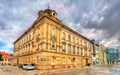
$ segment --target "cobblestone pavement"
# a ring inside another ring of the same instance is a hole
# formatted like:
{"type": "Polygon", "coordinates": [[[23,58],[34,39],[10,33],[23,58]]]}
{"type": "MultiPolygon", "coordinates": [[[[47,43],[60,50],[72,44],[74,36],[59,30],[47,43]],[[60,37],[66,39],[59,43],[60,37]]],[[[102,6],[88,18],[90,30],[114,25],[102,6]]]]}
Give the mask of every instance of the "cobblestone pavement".
{"type": "Polygon", "coordinates": [[[0,75],[120,75],[120,66],[106,67],[97,67],[87,68],[79,69],[81,68],[75,69],[64,69],[50,70],[43,70],[45,71],[41,70],[30,70],[28,71],[17,68],[19,67],[13,66],[0,66],[0,75]]]}

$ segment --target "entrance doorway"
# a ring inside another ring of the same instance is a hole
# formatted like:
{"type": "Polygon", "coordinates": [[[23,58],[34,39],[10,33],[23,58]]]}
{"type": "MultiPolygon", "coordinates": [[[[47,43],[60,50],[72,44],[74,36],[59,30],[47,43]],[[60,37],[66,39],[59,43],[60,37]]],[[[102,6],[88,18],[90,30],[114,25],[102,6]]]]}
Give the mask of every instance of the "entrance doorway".
{"type": "Polygon", "coordinates": [[[75,60],[77,59],[73,58],[72,63],[73,63],[73,67],[77,67],[75,65],[75,60]]]}
{"type": "Polygon", "coordinates": [[[87,67],[88,64],[89,63],[87,57],[85,63],[87,67]]]}
{"type": "Polygon", "coordinates": [[[17,57],[17,64],[16,65],[20,64],[19,63],[19,59],[17,57]]]}

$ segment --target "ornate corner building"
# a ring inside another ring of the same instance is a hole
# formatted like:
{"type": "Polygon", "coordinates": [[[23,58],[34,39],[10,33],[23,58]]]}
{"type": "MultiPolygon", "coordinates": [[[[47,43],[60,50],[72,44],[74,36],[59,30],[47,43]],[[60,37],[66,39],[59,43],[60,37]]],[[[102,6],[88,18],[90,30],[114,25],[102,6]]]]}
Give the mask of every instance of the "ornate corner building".
{"type": "Polygon", "coordinates": [[[24,32],[14,43],[14,52],[13,65],[16,65],[26,63],[34,63],[36,68],[39,69],[47,69],[60,68],[64,68],[81,67],[85,67],[88,63],[92,64],[92,45],[89,39],[79,34],[70,28],[66,26],[57,18],[57,14],[56,11],[52,10],[48,8],[49,9],[43,10],[45,11],[41,10],[39,11],[37,20],[33,23],[31,27],[24,32]]]}

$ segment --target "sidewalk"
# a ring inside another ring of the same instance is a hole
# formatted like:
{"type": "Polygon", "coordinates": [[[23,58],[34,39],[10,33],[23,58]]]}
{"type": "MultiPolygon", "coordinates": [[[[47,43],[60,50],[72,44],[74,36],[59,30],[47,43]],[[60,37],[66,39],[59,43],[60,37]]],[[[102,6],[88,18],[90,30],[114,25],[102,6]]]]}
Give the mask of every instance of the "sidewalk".
{"type": "Polygon", "coordinates": [[[0,68],[0,75],[5,75],[5,74],[0,68]]]}
{"type": "Polygon", "coordinates": [[[82,68],[69,68],[61,69],[57,69],[45,70],[41,71],[40,74],[45,74],[48,73],[46,74],[51,73],[56,73],[65,72],[77,70],[81,70],[86,68],[90,68],[89,67],[86,67],[82,68]]]}

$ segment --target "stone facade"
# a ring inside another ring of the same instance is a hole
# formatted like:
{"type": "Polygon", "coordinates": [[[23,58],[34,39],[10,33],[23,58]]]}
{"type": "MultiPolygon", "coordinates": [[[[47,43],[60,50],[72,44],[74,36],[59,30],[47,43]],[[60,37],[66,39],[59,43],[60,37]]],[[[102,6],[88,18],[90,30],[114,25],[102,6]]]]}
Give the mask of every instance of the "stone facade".
{"type": "Polygon", "coordinates": [[[37,69],[45,69],[62,68],[81,67],[83,67],[87,65],[88,63],[92,64],[92,54],[91,56],[92,50],[92,45],[89,39],[81,35],[74,31],[70,28],[66,26],[57,18],[57,14],[56,11],[49,9],[45,9],[47,10],[42,11],[44,10],[39,11],[37,20],[36,20],[30,28],[20,37],[14,42],[14,52],[13,65],[16,65],[25,63],[29,62],[34,63],[37,69]]]}

